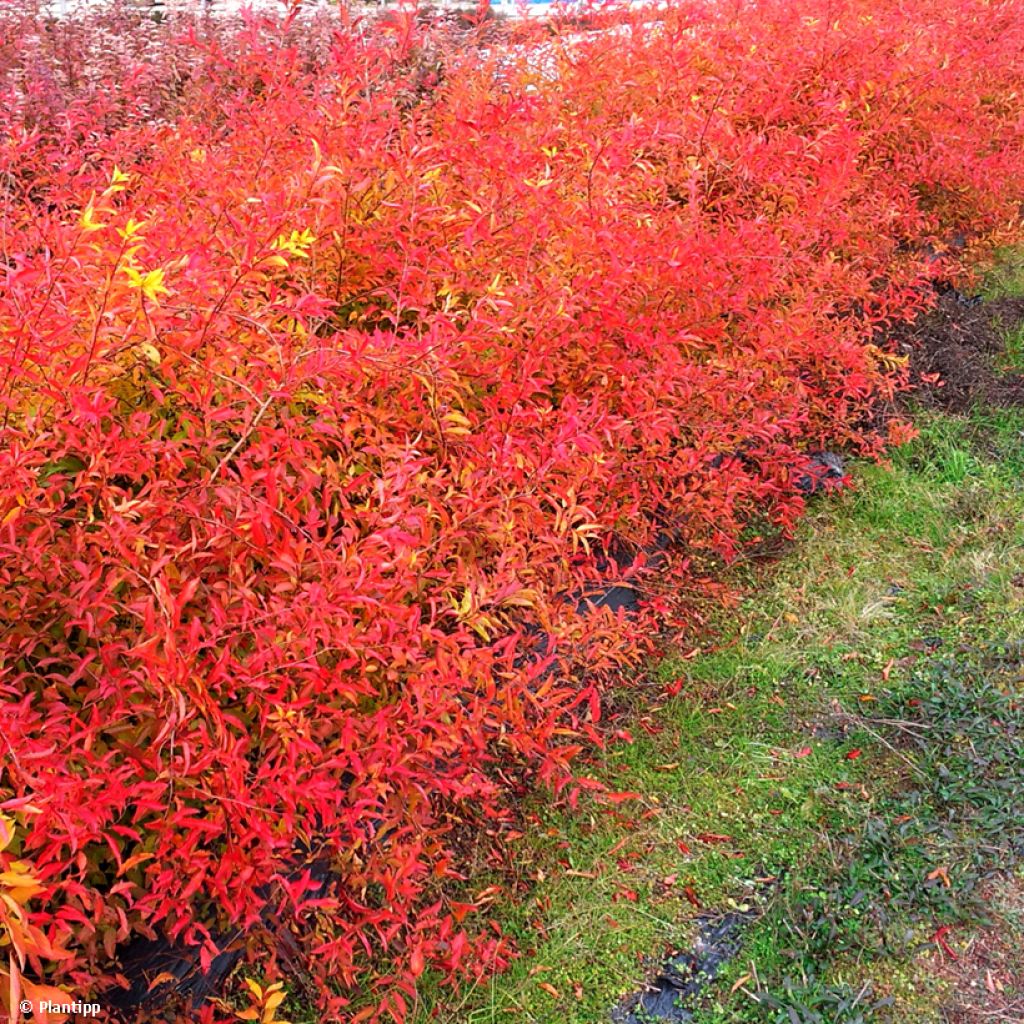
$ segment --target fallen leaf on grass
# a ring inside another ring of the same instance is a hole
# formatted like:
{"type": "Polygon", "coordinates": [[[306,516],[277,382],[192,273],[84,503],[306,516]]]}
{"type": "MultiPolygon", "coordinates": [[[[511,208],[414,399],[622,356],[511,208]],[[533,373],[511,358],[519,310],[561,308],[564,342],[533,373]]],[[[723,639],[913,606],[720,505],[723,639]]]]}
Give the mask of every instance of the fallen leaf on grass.
{"type": "Polygon", "coordinates": [[[632,800],[636,800],[641,798],[642,794],[635,792],[605,792],[599,797],[603,800],[613,804],[617,804],[632,800]]]}
{"type": "Polygon", "coordinates": [[[607,856],[610,857],[617,853],[621,850],[631,841],[632,837],[630,836],[626,836],[615,843],[615,844],[608,852],[607,856]]]}
{"type": "Polygon", "coordinates": [[[947,925],[943,925],[933,934],[933,940],[953,961],[959,961],[959,956],[950,946],[945,938],[951,928],[947,925]]]}

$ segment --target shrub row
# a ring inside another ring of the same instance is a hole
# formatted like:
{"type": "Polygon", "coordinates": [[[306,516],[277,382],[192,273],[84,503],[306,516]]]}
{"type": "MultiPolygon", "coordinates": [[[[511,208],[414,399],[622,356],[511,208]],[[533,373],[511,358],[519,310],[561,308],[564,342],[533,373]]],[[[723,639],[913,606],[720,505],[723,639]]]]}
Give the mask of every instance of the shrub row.
{"type": "Polygon", "coordinates": [[[769,0],[746,6],[682,1],[590,33],[526,26],[466,33],[398,15],[371,30],[342,16],[150,26],[126,37],[124,11],[53,22],[7,11],[0,63],[0,756],[0,809],[9,889],[0,929],[14,947],[9,988],[45,983],[92,995],[116,979],[118,949],[158,933],[213,954],[212,935],[236,934],[268,978],[286,967],[319,1000],[325,1020],[402,1019],[425,969],[453,981],[500,967],[511,951],[488,910],[496,894],[465,875],[469,847],[499,865],[521,833],[516,805],[525,785],[578,788],[577,754],[597,741],[606,681],[644,652],[652,618],[580,617],[568,596],[593,583],[609,549],[643,552],[657,535],[672,537],[671,571],[680,591],[699,587],[706,559],[733,557],[752,521],[788,530],[804,507],[790,467],[824,445],[876,454],[904,428],[880,432],[878,413],[905,376],[879,338],[927,303],[925,248],[963,230],[974,254],[1012,229],[1024,179],[1024,12],[1017,0],[769,0]],[[311,881],[312,864],[330,866],[331,885],[311,881]],[[552,638],[540,658],[535,628],[552,638]]]}

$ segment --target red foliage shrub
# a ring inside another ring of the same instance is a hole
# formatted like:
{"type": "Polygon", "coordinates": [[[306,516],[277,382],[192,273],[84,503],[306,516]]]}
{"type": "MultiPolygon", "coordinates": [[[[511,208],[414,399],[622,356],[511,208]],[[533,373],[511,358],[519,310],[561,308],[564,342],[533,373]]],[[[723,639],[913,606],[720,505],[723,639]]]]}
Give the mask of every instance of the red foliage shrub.
{"type": "Polygon", "coordinates": [[[193,944],[236,925],[259,955],[284,934],[332,1019],[400,1018],[426,966],[453,978],[499,967],[509,952],[470,883],[456,900],[460,847],[474,828],[501,850],[519,785],[534,781],[563,787],[600,714],[600,679],[644,648],[640,626],[604,615],[583,620],[565,598],[597,573],[592,555],[612,540],[639,549],[667,533],[677,579],[700,551],[731,556],[752,518],[789,527],[803,508],[788,471],[800,451],[830,445],[879,452],[873,409],[903,381],[899,366],[870,341],[925,304],[923,245],[964,229],[977,249],[996,240],[1016,215],[1024,172],[1024,11],[1000,0],[767,0],[752,7],[680,5],[597,34],[561,37],[528,27],[486,43],[396,17],[380,32],[323,20],[149,28],[129,43],[102,21],[20,21],[1,50],[0,599],[6,624],[0,644],[0,809],[20,825],[11,849],[45,887],[31,919],[73,958],[21,964],[35,978],[93,993],[116,971],[115,947],[156,930],[193,944]],[[312,886],[300,866],[327,862],[339,884],[312,886]],[[529,624],[540,624],[554,641],[540,660],[529,624]]]}

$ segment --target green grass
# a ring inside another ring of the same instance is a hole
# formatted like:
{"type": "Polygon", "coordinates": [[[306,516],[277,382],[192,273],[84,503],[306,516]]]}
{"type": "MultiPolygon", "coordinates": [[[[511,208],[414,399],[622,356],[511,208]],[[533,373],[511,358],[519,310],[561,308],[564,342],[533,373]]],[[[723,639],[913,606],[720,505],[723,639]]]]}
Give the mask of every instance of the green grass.
{"type": "MultiPolygon", "coordinates": [[[[1018,374],[1024,372],[1024,323],[1003,330],[1004,349],[999,358],[995,360],[994,365],[997,372],[1007,374],[1018,374]]],[[[997,277],[987,288],[996,297],[1020,297],[1024,292],[1024,264],[1020,264],[1015,269],[1012,277],[997,277]]]]}
{"type": "Polygon", "coordinates": [[[1019,247],[1005,247],[995,252],[993,265],[984,276],[982,293],[988,298],[1014,298],[1024,296],[1024,248],[1019,247]]]}
{"type": "Polygon", "coordinates": [[[1005,350],[1002,358],[997,365],[1001,371],[1019,373],[1024,371],[1024,326],[1020,326],[1007,332],[1005,338],[1005,350]]]}
{"type": "MultiPolygon", "coordinates": [[[[997,254],[997,263],[983,279],[982,295],[990,299],[1015,298],[1024,297],[1024,249],[1005,249],[997,254]]],[[[1006,331],[1004,336],[1005,348],[1001,358],[995,362],[997,370],[1016,373],[1024,372],[1024,324],[1006,331]]]]}
{"type": "Polygon", "coordinates": [[[536,823],[521,852],[520,868],[535,884],[518,906],[501,908],[502,922],[525,953],[509,971],[452,1002],[427,989],[418,1019],[463,1024],[508,1020],[588,1024],[607,1019],[612,1005],[637,987],[653,960],[692,941],[696,901],[711,911],[762,904],[764,913],[747,935],[745,947],[696,1012],[699,1022],[934,1020],[941,989],[915,973],[913,949],[941,924],[971,919],[971,892],[986,868],[983,850],[1011,829],[1015,804],[996,806],[1005,781],[978,774],[978,792],[957,792],[942,773],[977,770],[959,759],[961,741],[996,747],[1005,729],[1024,726],[1020,709],[996,687],[986,657],[1024,627],[1024,411],[1000,409],[957,418],[921,413],[919,439],[895,453],[889,464],[858,466],[855,490],[815,505],[792,549],[769,573],[734,580],[747,594],[722,620],[714,643],[693,658],[669,658],[656,668],[657,684],[634,694],[630,718],[636,742],[613,747],[600,759],[597,774],[617,790],[641,794],[615,809],[593,805],[575,816],[535,804],[536,823]],[[927,704],[937,746],[915,744],[915,726],[893,727],[878,719],[906,721],[914,693],[927,704]],[[988,807],[998,826],[993,834],[963,810],[973,799],[988,807]],[[661,697],[664,682],[684,681],[677,697],[661,697]],[[950,814],[964,816],[963,833],[945,826],[950,814]],[[946,868],[951,884],[927,875],[946,868]],[[758,880],[780,878],[774,889],[758,880]]]}

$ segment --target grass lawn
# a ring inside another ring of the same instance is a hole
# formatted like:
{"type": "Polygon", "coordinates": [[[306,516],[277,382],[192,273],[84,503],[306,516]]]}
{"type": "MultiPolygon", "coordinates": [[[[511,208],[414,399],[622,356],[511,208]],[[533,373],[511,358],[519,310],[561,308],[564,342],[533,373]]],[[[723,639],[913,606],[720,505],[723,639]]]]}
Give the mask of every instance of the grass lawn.
{"type": "MultiPolygon", "coordinates": [[[[743,595],[704,648],[662,661],[650,686],[630,693],[633,742],[612,747],[599,762],[601,778],[638,799],[572,816],[535,806],[536,823],[521,852],[521,873],[532,882],[519,904],[499,913],[525,953],[508,972],[454,1001],[438,993],[425,995],[417,1020],[461,1024],[503,1021],[590,1024],[601,1021],[672,952],[692,944],[699,914],[752,910],[741,950],[689,1008],[696,1023],[1024,1020],[1024,978],[1018,956],[1024,937],[1024,876],[1014,876],[1015,857],[1024,849],[1024,681],[1024,409],[980,407],[963,416],[921,409],[915,417],[921,435],[882,465],[857,465],[854,488],[815,504],[791,548],[773,566],[733,567],[732,580],[743,595]],[[677,697],[663,696],[669,681],[681,682],[677,697]]],[[[1007,261],[993,288],[1022,290],[1019,269],[1007,261]]],[[[1008,338],[1007,362],[1020,359],[1017,335],[1008,338]]]]}

